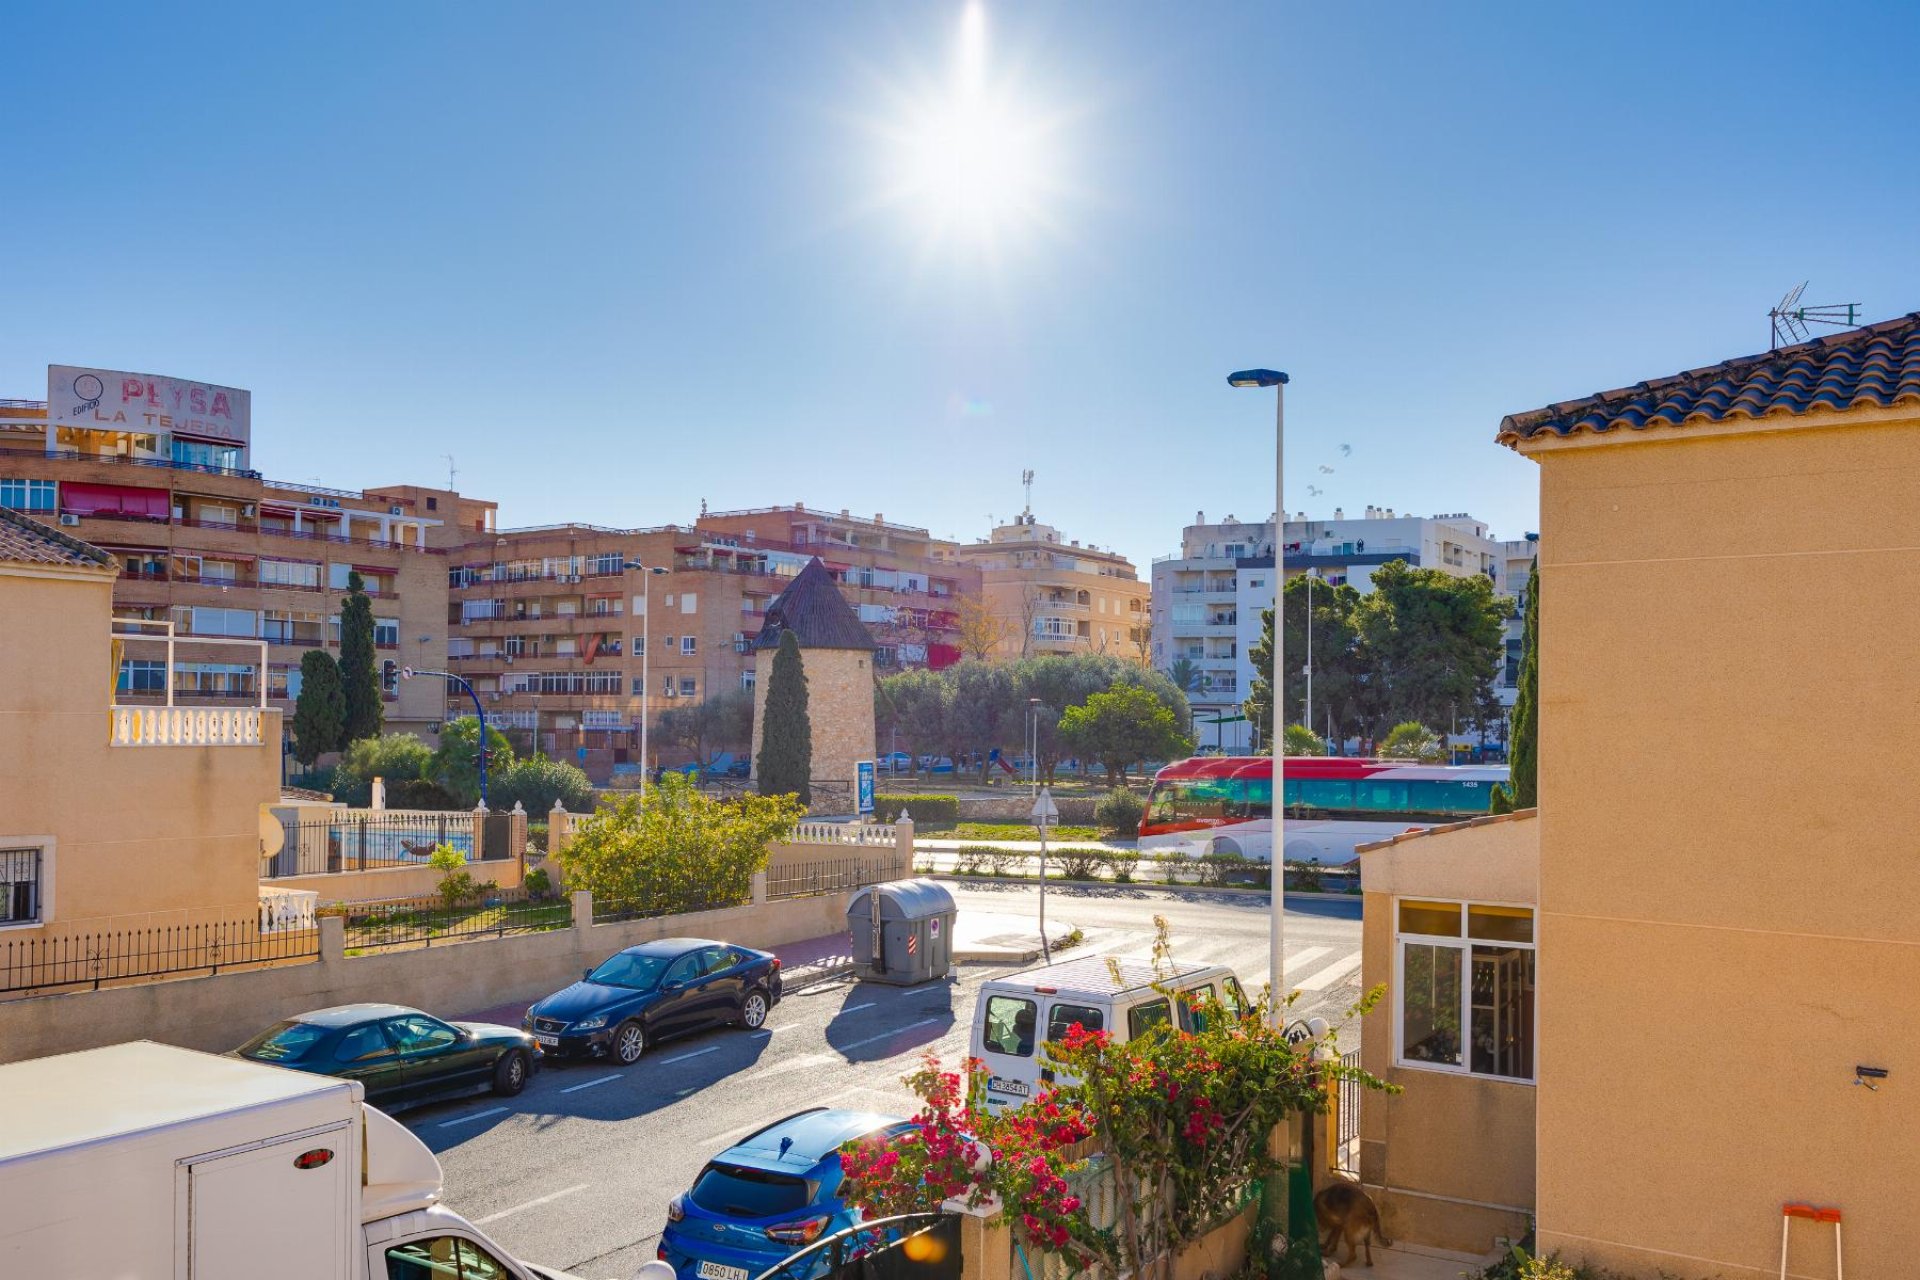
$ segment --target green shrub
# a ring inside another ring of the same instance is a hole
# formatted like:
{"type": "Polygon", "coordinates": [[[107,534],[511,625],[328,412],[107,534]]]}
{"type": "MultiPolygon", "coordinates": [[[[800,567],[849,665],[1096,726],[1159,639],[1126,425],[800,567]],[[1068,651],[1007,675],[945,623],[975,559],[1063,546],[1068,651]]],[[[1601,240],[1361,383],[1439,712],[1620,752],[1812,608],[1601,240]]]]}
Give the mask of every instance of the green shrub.
{"type": "Polygon", "coordinates": [[[1325,888],[1321,867],[1317,859],[1306,861],[1293,861],[1285,864],[1285,870],[1289,880],[1289,887],[1302,892],[1322,892],[1325,888]]]}
{"type": "Polygon", "coordinates": [[[955,827],[959,822],[959,801],[957,797],[946,795],[915,795],[886,793],[875,795],[875,809],[878,816],[891,820],[903,813],[910,816],[917,829],[935,829],[955,827]]]}
{"type": "Polygon", "coordinates": [[[987,845],[962,845],[957,851],[956,871],[961,874],[975,874],[999,876],[1017,873],[1028,854],[1017,850],[1007,850],[987,845]]]}
{"type": "Polygon", "coordinates": [[[573,764],[536,755],[530,758],[512,761],[491,783],[489,801],[495,809],[510,810],[517,801],[529,815],[547,815],[557,799],[569,810],[577,814],[591,812],[594,806],[594,788],[586,774],[573,764]]]}
{"type": "Polygon", "coordinates": [[[1105,850],[1104,855],[1111,876],[1114,881],[1121,884],[1132,883],[1139,869],[1140,855],[1133,850],[1105,850]]]}
{"type": "Polygon", "coordinates": [[[1270,886],[1271,876],[1269,864],[1259,863],[1236,854],[1211,853],[1191,860],[1202,886],[1216,887],[1237,885],[1246,886],[1270,886]]]}
{"type": "Polygon", "coordinates": [[[1057,856],[1061,876],[1073,880],[1097,880],[1107,865],[1106,851],[1098,848],[1082,847],[1067,847],[1055,851],[1051,856],[1057,856]]]}
{"type": "Polygon", "coordinates": [[[1137,834],[1140,822],[1144,812],[1144,802],[1129,789],[1112,789],[1097,804],[1095,810],[1095,821],[1106,831],[1130,835],[1137,834]]]}
{"type": "Polygon", "coordinates": [[[527,847],[530,852],[536,852],[544,855],[550,852],[548,846],[549,824],[544,821],[529,821],[527,828],[527,847]]]}
{"type": "Polygon", "coordinates": [[[466,854],[443,843],[435,849],[428,864],[442,875],[436,890],[447,910],[451,912],[463,902],[476,896],[479,890],[467,868],[466,854]]]}
{"type": "Polygon", "coordinates": [[[437,783],[421,778],[409,778],[386,786],[386,805],[392,809],[415,810],[459,810],[463,808],[453,796],[437,783]]]}
{"type": "Polygon", "coordinates": [[[293,775],[288,784],[290,787],[330,794],[334,791],[336,769],[332,766],[299,772],[293,775]]]}
{"type": "Polygon", "coordinates": [[[544,867],[535,867],[527,871],[524,881],[524,888],[531,897],[538,899],[546,898],[552,891],[551,877],[544,867]]]}

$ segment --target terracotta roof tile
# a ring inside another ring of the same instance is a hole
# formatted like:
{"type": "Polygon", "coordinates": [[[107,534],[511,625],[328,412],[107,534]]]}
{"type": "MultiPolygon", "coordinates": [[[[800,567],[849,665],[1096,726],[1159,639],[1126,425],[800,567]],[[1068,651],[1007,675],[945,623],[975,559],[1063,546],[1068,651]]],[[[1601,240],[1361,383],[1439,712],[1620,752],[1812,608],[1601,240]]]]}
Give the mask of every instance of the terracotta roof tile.
{"type": "Polygon", "coordinates": [[[819,558],[812,559],[768,608],[766,621],[755,642],[755,650],[776,648],[784,631],[793,630],[802,649],[874,650],[877,645],[819,558]]]}
{"type": "Polygon", "coordinates": [[[1912,405],[1920,409],[1920,311],[1904,317],[1751,356],[1505,417],[1500,424],[1497,441],[1510,445],[1544,435],[1602,434],[1622,428],[1634,430],[1829,410],[1912,405]]]}
{"type": "Polygon", "coordinates": [[[9,509],[0,507],[0,562],[53,565],[97,569],[118,569],[115,560],[107,553],[56,528],[9,509]]]}

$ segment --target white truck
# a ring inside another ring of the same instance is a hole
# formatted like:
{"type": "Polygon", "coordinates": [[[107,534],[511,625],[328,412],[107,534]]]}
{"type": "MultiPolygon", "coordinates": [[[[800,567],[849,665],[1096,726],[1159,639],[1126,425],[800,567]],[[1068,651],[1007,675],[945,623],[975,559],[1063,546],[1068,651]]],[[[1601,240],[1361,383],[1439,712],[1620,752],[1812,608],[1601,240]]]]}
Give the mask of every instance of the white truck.
{"type": "Polygon", "coordinates": [[[135,1280],[561,1280],[564,1274],[515,1261],[465,1219],[439,1205],[443,1177],[436,1157],[406,1128],[363,1103],[361,1084],[143,1041],[0,1066],[0,1277],[135,1280]]]}

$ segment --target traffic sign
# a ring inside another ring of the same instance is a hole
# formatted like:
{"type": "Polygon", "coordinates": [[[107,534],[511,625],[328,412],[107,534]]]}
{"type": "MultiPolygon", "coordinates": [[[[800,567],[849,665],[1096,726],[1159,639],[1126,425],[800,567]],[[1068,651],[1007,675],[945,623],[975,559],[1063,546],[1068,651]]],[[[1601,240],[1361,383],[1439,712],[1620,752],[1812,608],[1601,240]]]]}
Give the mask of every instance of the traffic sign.
{"type": "Polygon", "coordinates": [[[1049,788],[1041,788],[1030,813],[1037,827],[1056,823],[1059,816],[1057,805],[1051,796],[1049,788]]]}
{"type": "Polygon", "coordinates": [[[415,671],[409,666],[405,666],[400,669],[400,674],[403,679],[409,679],[413,677],[415,671]]]}

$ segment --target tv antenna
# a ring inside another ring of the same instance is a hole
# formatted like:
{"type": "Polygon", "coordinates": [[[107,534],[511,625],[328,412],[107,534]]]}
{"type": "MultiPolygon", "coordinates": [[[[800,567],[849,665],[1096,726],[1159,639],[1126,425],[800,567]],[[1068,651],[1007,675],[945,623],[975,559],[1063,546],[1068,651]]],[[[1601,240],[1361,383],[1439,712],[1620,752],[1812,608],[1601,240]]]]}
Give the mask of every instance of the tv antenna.
{"type": "Polygon", "coordinates": [[[1805,306],[1799,301],[1808,282],[1804,281],[1793,289],[1768,313],[1771,327],[1771,349],[1776,350],[1782,346],[1807,341],[1809,334],[1809,325],[1818,324],[1844,328],[1856,327],[1859,323],[1860,303],[1805,306]]]}
{"type": "Polygon", "coordinates": [[[1022,473],[1022,482],[1025,492],[1025,514],[1031,515],[1031,499],[1032,487],[1035,476],[1034,469],[1025,469],[1022,473]]]}
{"type": "Polygon", "coordinates": [[[448,489],[451,493],[456,490],[455,481],[455,477],[457,473],[454,456],[450,454],[446,455],[442,455],[448,463],[448,489]]]}

